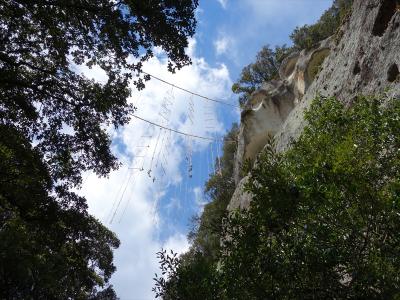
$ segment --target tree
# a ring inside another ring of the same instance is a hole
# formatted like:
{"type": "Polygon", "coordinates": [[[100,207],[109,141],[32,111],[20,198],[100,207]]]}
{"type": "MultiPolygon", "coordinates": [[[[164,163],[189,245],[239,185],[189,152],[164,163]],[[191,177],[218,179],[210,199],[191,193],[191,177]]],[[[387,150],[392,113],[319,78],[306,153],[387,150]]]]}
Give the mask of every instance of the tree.
{"type": "Polygon", "coordinates": [[[38,150],[32,149],[31,143],[16,128],[0,125],[0,195],[0,298],[5,299],[86,299],[95,292],[98,286],[105,287],[115,267],[112,263],[113,256],[112,249],[119,247],[119,242],[115,235],[107,229],[98,221],[87,213],[86,200],[60,186],[55,187],[49,171],[38,150]],[[52,191],[57,190],[57,197],[52,191]]]}
{"type": "Polygon", "coordinates": [[[279,78],[279,68],[284,58],[294,50],[285,46],[287,45],[277,46],[272,50],[267,44],[257,54],[255,62],[250,64],[243,68],[239,79],[232,87],[232,91],[237,94],[240,94],[239,101],[240,105],[243,107],[249,97],[253,92],[261,87],[264,82],[279,78]]]}
{"type": "Polygon", "coordinates": [[[201,217],[196,217],[194,221],[194,227],[187,237],[191,242],[190,250],[186,253],[177,258],[172,252],[170,256],[165,250],[160,251],[157,256],[160,260],[160,265],[161,275],[154,278],[155,282],[155,286],[152,290],[156,293],[156,297],[160,297],[164,299],[222,299],[222,293],[219,288],[218,271],[218,262],[220,254],[220,244],[223,218],[227,216],[227,212],[226,208],[230,200],[235,189],[235,186],[233,178],[234,158],[237,146],[238,124],[233,124],[231,130],[224,136],[223,155],[215,163],[215,167],[218,171],[210,176],[209,180],[206,183],[205,192],[211,201],[205,206],[201,217]]]}
{"type": "Polygon", "coordinates": [[[332,6],[327,10],[324,13],[316,23],[311,25],[305,25],[300,27],[296,27],[290,36],[290,37],[293,42],[293,47],[298,50],[309,49],[319,42],[335,34],[342,22],[345,17],[351,9],[353,0],[334,0],[332,6]]]}
{"type": "Polygon", "coordinates": [[[73,187],[81,183],[81,171],[92,170],[102,177],[117,166],[117,161],[109,149],[110,139],[106,131],[108,126],[118,127],[129,122],[129,115],[135,109],[126,101],[130,94],[129,83],[133,78],[138,89],[144,87],[143,78],[140,74],[143,62],[153,56],[152,48],[157,46],[164,49],[169,59],[169,70],[174,71],[191,62],[183,50],[188,44],[187,38],[193,35],[195,27],[194,11],[198,4],[197,0],[168,1],[106,0],[87,1],[39,0],[3,1],[0,8],[0,123],[8,125],[14,125],[27,137],[37,143],[36,148],[40,150],[50,167],[50,172],[55,179],[62,180],[73,187]],[[107,74],[107,81],[103,84],[89,79],[74,71],[81,65],[100,68],[107,74]]]}
{"type": "Polygon", "coordinates": [[[400,101],[386,97],[360,97],[348,108],[334,98],[316,99],[306,115],[307,125],[299,139],[287,153],[276,153],[272,143],[260,157],[251,175],[247,188],[254,196],[249,210],[235,213],[227,221],[223,251],[221,258],[223,286],[227,288],[227,299],[395,299],[400,296],[399,261],[400,241],[397,233],[400,228],[398,216],[400,212],[400,162],[398,152],[400,145],[400,101]]]}
{"type": "Polygon", "coordinates": [[[92,299],[117,298],[108,281],[115,268],[112,262],[112,250],[120,244],[115,235],[87,213],[87,200],[70,191],[81,186],[81,172],[90,170],[101,176],[105,176],[119,165],[110,148],[111,139],[107,132],[110,127],[117,128],[127,123],[134,108],[128,101],[131,81],[141,90],[149,77],[141,74],[142,64],[153,56],[154,47],[161,47],[169,58],[168,68],[172,73],[191,62],[185,51],[189,37],[193,36],[196,23],[194,15],[198,0],[165,1],[111,0],[75,1],[53,0],[17,0],[0,2],[0,237],[0,298],[11,299],[92,299]],[[78,71],[83,66],[100,68],[108,77],[104,83],[87,78],[78,71]]]}
{"type": "Polygon", "coordinates": [[[215,163],[216,173],[211,174],[205,185],[205,193],[210,200],[205,206],[201,217],[195,219],[194,229],[189,234],[189,239],[192,243],[191,248],[192,251],[201,253],[207,259],[211,262],[216,262],[219,256],[219,252],[222,227],[222,220],[227,214],[226,208],[232,196],[235,189],[235,185],[233,177],[234,161],[234,157],[237,147],[237,137],[239,130],[238,124],[233,124],[230,130],[224,137],[223,154],[215,163]]]}

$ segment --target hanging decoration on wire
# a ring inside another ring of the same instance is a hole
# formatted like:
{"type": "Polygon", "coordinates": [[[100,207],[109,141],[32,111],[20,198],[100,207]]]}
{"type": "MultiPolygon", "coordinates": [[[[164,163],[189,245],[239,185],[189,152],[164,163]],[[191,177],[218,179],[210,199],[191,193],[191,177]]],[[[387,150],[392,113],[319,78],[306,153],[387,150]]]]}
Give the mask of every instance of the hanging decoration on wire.
{"type": "MultiPolygon", "coordinates": [[[[191,178],[193,177],[193,164],[192,160],[193,156],[193,141],[191,137],[187,137],[186,142],[187,140],[186,146],[187,150],[186,153],[186,157],[187,167],[188,177],[191,178]]],[[[192,128],[194,124],[195,115],[195,111],[193,99],[193,98],[192,94],[189,99],[188,106],[188,111],[187,115],[188,119],[191,124],[192,128]]]]}
{"type": "MultiPolygon", "coordinates": [[[[156,156],[156,163],[154,167],[155,169],[158,167],[159,157],[165,146],[164,142],[166,133],[166,130],[160,127],[160,131],[157,138],[156,143],[151,160],[149,169],[147,173],[150,178],[152,178],[153,184],[156,180],[156,176],[152,174],[153,163],[156,156]],[[162,133],[164,133],[161,141],[159,149],[158,147],[159,143],[162,133]],[[158,155],[156,153],[158,149],[158,155]]],[[[172,110],[171,107],[173,103],[174,97],[173,86],[166,94],[161,105],[161,108],[158,115],[161,119],[162,126],[168,126],[170,122],[170,118],[172,110]]]]}
{"type": "Polygon", "coordinates": [[[193,96],[190,96],[189,100],[188,109],[188,119],[189,119],[192,126],[194,125],[194,107],[193,96]]]}
{"type": "MultiPolygon", "coordinates": [[[[211,104],[205,104],[204,107],[204,114],[206,126],[205,127],[206,130],[212,133],[214,133],[216,128],[215,113],[211,104]]],[[[212,137],[210,145],[209,143],[210,153],[210,160],[212,160],[208,163],[211,163],[211,173],[215,174],[216,173],[214,156],[214,146],[215,138],[213,138],[212,137]]]]}
{"type": "MultiPolygon", "coordinates": [[[[149,124],[147,128],[136,146],[134,146],[133,160],[123,180],[115,197],[113,205],[109,213],[108,218],[110,223],[114,222],[116,215],[120,214],[120,222],[131,200],[131,192],[139,174],[146,169],[147,175],[153,183],[156,181],[156,175],[160,176],[157,181],[156,187],[160,189],[165,180],[168,180],[166,168],[168,164],[173,141],[171,137],[173,132],[185,137],[184,142],[185,160],[186,164],[185,169],[188,178],[193,178],[193,145],[195,139],[206,140],[210,141],[209,144],[211,159],[211,167],[214,174],[221,172],[220,149],[220,143],[222,143],[222,139],[217,137],[215,133],[216,126],[215,115],[211,101],[236,107],[224,101],[212,99],[176,86],[151,75],[153,77],[170,85],[171,89],[167,91],[159,108],[158,119],[156,122],[149,121],[134,114],[130,114],[134,117],[149,124]],[[195,126],[195,104],[192,98],[197,97],[208,101],[207,109],[205,111],[205,129],[214,136],[204,136],[194,135],[192,132],[186,133],[170,127],[170,123],[171,115],[173,111],[172,107],[175,101],[174,92],[175,88],[190,94],[188,99],[187,120],[191,127],[195,126]],[[118,212],[122,207],[122,213],[118,212]]],[[[185,198],[186,199],[188,181],[186,181],[185,198]]],[[[154,207],[158,207],[158,196],[154,207]]]]}
{"type": "Polygon", "coordinates": [[[187,167],[188,177],[191,178],[193,177],[193,168],[192,157],[193,153],[192,146],[192,139],[189,137],[187,137],[186,140],[186,153],[185,158],[187,165],[187,167]]]}

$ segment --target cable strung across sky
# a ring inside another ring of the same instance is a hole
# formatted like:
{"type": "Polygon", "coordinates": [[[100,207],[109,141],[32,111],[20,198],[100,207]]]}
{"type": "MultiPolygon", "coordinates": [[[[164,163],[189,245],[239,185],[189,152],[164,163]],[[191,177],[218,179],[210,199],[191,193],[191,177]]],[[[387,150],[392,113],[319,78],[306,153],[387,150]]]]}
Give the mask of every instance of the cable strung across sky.
{"type": "Polygon", "coordinates": [[[159,81],[169,85],[180,90],[206,100],[209,101],[215,102],[220,104],[237,108],[241,108],[240,107],[239,105],[232,104],[222,100],[213,99],[199,94],[188,90],[184,88],[177,86],[176,85],[169,82],[158,77],[148,73],[144,71],[140,71],[140,72],[153,78],[159,81]]]}
{"type": "Polygon", "coordinates": [[[175,133],[190,137],[206,140],[215,141],[219,141],[224,139],[222,138],[213,138],[195,135],[179,131],[175,129],[166,127],[164,126],[153,122],[145,119],[133,114],[130,114],[130,116],[155,126],[175,133]]]}

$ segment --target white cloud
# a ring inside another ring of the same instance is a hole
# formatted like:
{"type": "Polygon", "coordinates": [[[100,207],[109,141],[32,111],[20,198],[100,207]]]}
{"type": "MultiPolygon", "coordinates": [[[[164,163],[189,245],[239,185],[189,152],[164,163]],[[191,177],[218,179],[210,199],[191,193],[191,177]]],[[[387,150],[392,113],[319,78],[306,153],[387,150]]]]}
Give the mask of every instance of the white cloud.
{"type": "Polygon", "coordinates": [[[217,0],[221,5],[224,9],[226,9],[228,0],[217,0]]]}
{"type": "Polygon", "coordinates": [[[236,56],[236,42],[234,38],[226,33],[221,31],[218,38],[214,41],[214,45],[215,51],[217,55],[225,55],[229,57],[230,59],[234,60],[236,56]]]}
{"type": "Polygon", "coordinates": [[[219,55],[227,53],[228,49],[229,49],[230,41],[227,37],[219,37],[214,43],[215,50],[218,56],[219,55]]]}
{"type": "Polygon", "coordinates": [[[187,239],[185,235],[181,234],[176,234],[168,239],[165,243],[164,246],[165,249],[173,249],[174,252],[180,254],[187,252],[189,250],[189,246],[190,246],[187,239]]]}
{"type": "MultiPolygon", "coordinates": [[[[187,151],[184,145],[187,140],[181,136],[167,131],[163,131],[140,120],[133,119],[130,123],[112,134],[117,142],[113,146],[113,150],[124,165],[119,170],[112,172],[108,178],[98,178],[91,173],[85,180],[81,192],[88,199],[89,211],[101,220],[107,226],[116,233],[121,241],[121,247],[115,251],[115,263],[118,268],[111,281],[121,299],[153,299],[154,295],[151,291],[153,284],[152,278],[158,270],[156,254],[162,247],[167,249],[171,248],[176,252],[182,253],[188,249],[188,243],[183,232],[176,232],[161,242],[159,236],[168,220],[162,220],[163,216],[156,208],[165,201],[170,201],[166,208],[180,210],[180,195],[168,199],[165,195],[170,187],[179,185],[184,179],[179,166],[184,162],[187,151]],[[135,169],[129,170],[128,167],[145,169],[142,171],[135,169]],[[147,176],[150,169],[151,177],[147,176]],[[113,218],[112,224],[108,223],[113,218]]],[[[135,114],[151,121],[185,132],[203,136],[221,134],[224,129],[222,123],[218,120],[214,103],[201,100],[193,97],[193,123],[188,117],[190,95],[153,79],[146,84],[146,89],[140,92],[134,89],[131,101],[139,109],[135,114]],[[211,128],[204,126],[205,118],[210,118],[210,113],[213,120],[211,128]],[[167,106],[169,113],[162,107],[164,101],[171,101],[167,106]]],[[[194,63],[173,74],[167,72],[167,59],[162,56],[153,58],[144,65],[145,71],[177,85],[212,98],[224,98],[229,92],[231,81],[227,67],[223,64],[213,68],[202,58],[196,56],[196,40],[191,40],[187,51],[194,63]]],[[[208,142],[193,140],[193,151],[197,152],[206,149],[208,142]]],[[[90,70],[84,68],[80,70],[92,78],[101,78],[102,74],[97,74],[98,70],[90,70]]],[[[201,189],[196,187],[193,191],[195,205],[203,205],[200,198],[201,189]]],[[[181,220],[186,224],[188,220],[181,220]]]]}

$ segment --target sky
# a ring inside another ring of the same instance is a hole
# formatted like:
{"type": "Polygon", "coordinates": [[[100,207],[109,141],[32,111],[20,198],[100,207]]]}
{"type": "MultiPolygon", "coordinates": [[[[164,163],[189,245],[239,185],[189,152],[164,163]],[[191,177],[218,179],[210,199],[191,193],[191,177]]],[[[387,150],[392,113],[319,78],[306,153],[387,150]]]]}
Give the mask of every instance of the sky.
{"type": "MultiPolygon", "coordinates": [[[[152,290],[154,273],[158,273],[158,261],[155,254],[163,248],[183,253],[190,247],[186,236],[191,227],[191,217],[201,214],[203,207],[209,200],[203,192],[203,187],[208,175],[218,171],[218,167],[213,162],[221,153],[221,144],[218,140],[231,126],[232,122],[239,122],[239,110],[234,107],[222,105],[199,98],[159,81],[153,79],[146,84],[146,88],[139,92],[132,87],[132,96],[130,100],[137,108],[136,115],[151,122],[186,133],[214,139],[213,141],[189,137],[165,130],[135,118],[127,125],[117,130],[110,128],[108,133],[113,137],[112,150],[122,163],[120,169],[111,173],[108,178],[98,178],[90,173],[84,174],[83,187],[79,192],[87,198],[90,212],[120,237],[121,245],[114,253],[117,270],[112,277],[111,282],[121,300],[140,300],[155,299],[152,290]]],[[[237,105],[237,96],[232,94],[231,86],[238,78],[243,67],[251,62],[264,44],[274,45],[290,44],[289,35],[296,26],[313,23],[331,4],[332,0],[201,0],[196,15],[198,23],[196,34],[190,40],[187,52],[192,59],[193,63],[174,74],[168,73],[166,57],[160,49],[155,49],[156,56],[143,65],[144,71],[186,89],[213,99],[219,99],[237,105]]],[[[77,71],[102,83],[107,79],[100,69],[88,69],[81,66],[77,71]]]]}

